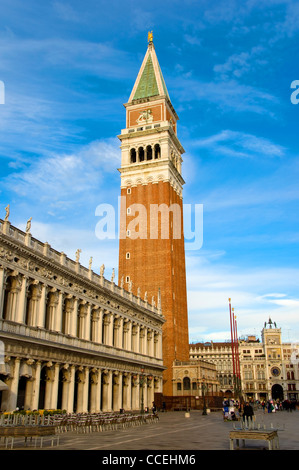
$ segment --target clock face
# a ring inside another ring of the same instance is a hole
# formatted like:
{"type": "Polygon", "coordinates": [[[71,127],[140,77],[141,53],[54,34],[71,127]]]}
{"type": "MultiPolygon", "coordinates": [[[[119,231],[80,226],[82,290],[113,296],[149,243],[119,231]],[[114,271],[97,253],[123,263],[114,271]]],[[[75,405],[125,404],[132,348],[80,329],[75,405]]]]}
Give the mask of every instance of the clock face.
{"type": "Polygon", "coordinates": [[[280,369],[277,367],[273,367],[271,370],[272,375],[276,377],[280,375],[280,369]]]}

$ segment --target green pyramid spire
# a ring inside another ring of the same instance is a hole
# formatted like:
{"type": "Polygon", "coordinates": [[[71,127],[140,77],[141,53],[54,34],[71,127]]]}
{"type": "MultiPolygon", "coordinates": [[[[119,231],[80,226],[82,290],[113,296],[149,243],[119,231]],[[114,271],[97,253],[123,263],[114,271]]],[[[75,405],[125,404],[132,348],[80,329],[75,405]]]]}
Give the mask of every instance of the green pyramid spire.
{"type": "Polygon", "coordinates": [[[158,87],[156,79],[151,55],[149,55],[145,66],[140,80],[136,91],[133,98],[134,100],[139,99],[146,98],[154,96],[159,95],[158,87]]]}

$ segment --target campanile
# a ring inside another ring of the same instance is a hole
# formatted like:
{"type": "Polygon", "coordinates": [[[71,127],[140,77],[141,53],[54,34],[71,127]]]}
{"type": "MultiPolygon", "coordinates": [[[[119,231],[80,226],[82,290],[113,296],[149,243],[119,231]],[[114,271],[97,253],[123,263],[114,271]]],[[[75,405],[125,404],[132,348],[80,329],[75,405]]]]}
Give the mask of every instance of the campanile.
{"type": "Polygon", "coordinates": [[[162,312],[166,320],[163,329],[163,358],[166,369],[163,378],[163,395],[172,396],[172,366],[174,361],[189,361],[189,345],[183,218],[182,190],[184,182],[181,171],[183,148],[177,136],[177,125],[178,117],[172,105],[157,58],[151,32],[148,36],[148,47],[128,102],[124,105],[126,109],[126,127],[119,136],[121,143],[121,195],[119,257],[119,284],[151,304],[161,304],[162,312]]]}

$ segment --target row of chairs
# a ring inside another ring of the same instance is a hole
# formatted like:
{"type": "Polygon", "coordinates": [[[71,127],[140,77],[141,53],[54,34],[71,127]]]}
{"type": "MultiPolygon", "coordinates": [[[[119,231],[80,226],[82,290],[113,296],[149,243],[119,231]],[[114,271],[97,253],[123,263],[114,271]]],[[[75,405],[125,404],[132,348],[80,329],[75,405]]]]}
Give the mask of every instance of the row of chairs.
{"type": "Polygon", "coordinates": [[[99,432],[110,430],[115,430],[124,429],[133,426],[139,426],[143,424],[156,423],[159,418],[157,414],[140,414],[118,413],[82,413],[78,414],[72,413],[73,414],[49,416],[48,424],[56,426],[59,433],[70,431],[73,431],[78,433],[99,432]]]}

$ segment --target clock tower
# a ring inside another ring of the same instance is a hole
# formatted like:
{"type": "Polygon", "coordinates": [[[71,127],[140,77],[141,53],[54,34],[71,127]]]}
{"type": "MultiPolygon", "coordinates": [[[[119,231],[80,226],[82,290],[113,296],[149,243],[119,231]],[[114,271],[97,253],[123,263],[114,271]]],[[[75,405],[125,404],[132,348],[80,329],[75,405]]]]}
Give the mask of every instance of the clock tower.
{"type": "Polygon", "coordinates": [[[129,99],[125,105],[126,111],[126,126],[118,137],[121,142],[121,197],[120,220],[119,261],[119,284],[151,304],[159,305],[166,320],[163,331],[163,357],[165,369],[163,380],[163,395],[172,396],[172,368],[174,361],[189,361],[189,345],[184,239],[183,224],[183,209],[182,190],[184,182],[182,175],[182,156],[184,150],[177,136],[177,125],[178,117],[171,102],[155,51],[152,34],[149,33],[147,50],[129,99]]]}

